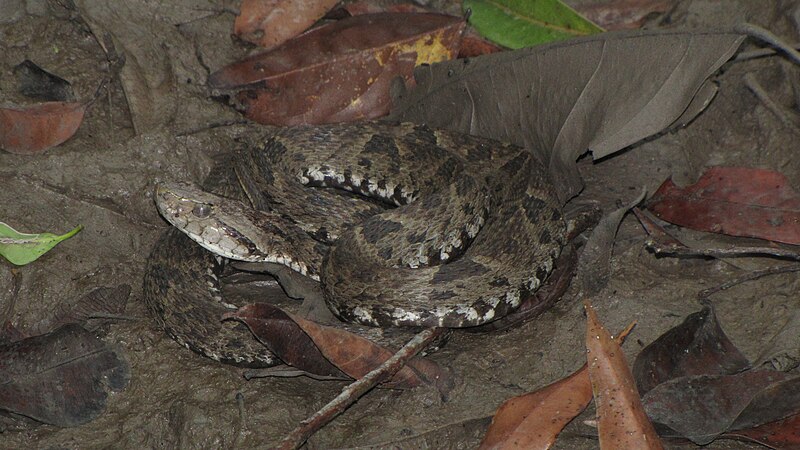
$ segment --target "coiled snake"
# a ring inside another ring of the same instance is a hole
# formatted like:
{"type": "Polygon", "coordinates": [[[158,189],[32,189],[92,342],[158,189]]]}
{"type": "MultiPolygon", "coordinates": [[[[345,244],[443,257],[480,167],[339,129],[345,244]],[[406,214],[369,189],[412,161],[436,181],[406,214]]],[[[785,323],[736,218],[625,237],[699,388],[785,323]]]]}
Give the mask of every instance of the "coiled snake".
{"type": "MultiPolygon", "coordinates": [[[[235,180],[213,180],[205,184],[215,195],[186,184],[162,184],[156,190],[156,203],[162,215],[178,229],[214,253],[231,259],[280,263],[321,282],[327,306],[342,320],[378,326],[427,326],[470,327],[499,318],[516,308],[526,293],[534,291],[548,275],[564,241],[565,228],[557,198],[542,166],[528,150],[484,139],[415,124],[368,123],[284,128],[261,147],[237,155],[235,180]]],[[[171,230],[157,242],[145,274],[145,299],[163,327],[179,342],[214,359],[246,365],[269,365],[275,359],[240,326],[219,323],[219,317],[227,310],[219,292],[214,256],[188,241],[179,231],[171,230]]]]}

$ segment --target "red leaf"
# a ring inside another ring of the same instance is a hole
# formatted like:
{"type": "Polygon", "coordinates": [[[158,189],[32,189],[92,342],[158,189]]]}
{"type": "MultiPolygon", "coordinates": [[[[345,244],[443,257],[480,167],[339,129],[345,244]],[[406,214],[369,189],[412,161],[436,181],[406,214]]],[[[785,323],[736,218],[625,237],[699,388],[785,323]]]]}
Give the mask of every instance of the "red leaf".
{"type": "Polygon", "coordinates": [[[9,152],[19,154],[31,154],[40,152],[64,142],[73,136],[83,121],[86,105],[72,102],[47,102],[27,107],[11,108],[0,108],[0,147],[9,152]]]}
{"type": "Polygon", "coordinates": [[[400,76],[410,83],[412,79],[412,72],[415,66],[453,58],[457,54],[460,35],[465,25],[463,19],[439,14],[395,14],[388,13],[355,16],[315,29],[292,40],[271,51],[250,57],[221,69],[210,76],[208,82],[214,89],[239,90],[235,97],[247,117],[261,123],[277,125],[316,124],[376,118],[386,114],[389,108],[389,85],[395,77],[400,76]]]}
{"type": "Polygon", "coordinates": [[[677,187],[670,179],[664,182],[648,203],[648,208],[663,220],[692,229],[738,236],[752,237],[793,244],[800,244],[800,197],[789,184],[784,175],[770,170],[732,167],[714,167],[707,170],[695,184],[682,188],[677,187]]]}
{"type": "Polygon", "coordinates": [[[800,450],[800,413],[784,419],[772,422],[753,428],[728,432],[722,435],[722,437],[732,438],[753,441],[773,449],[788,450],[800,450]]]}
{"type": "Polygon", "coordinates": [[[243,0],[240,8],[240,12],[234,23],[234,34],[241,39],[266,48],[272,48],[300,34],[325,15],[325,13],[337,4],[339,0],[243,0]]]}

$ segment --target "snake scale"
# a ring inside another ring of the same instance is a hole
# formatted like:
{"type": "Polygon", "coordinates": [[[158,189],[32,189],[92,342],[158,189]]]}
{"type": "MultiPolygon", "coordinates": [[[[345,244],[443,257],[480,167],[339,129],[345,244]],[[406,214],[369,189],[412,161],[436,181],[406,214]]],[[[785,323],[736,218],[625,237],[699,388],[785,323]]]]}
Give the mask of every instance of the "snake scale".
{"type": "Polygon", "coordinates": [[[275,359],[238,324],[218,321],[228,309],[219,291],[219,259],[196,245],[189,245],[189,238],[220,256],[244,261],[280,263],[321,283],[327,305],[341,320],[376,326],[427,326],[470,327],[499,318],[516,308],[527,293],[536,290],[550,272],[564,242],[565,228],[559,203],[544,168],[528,150],[486,139],[407,123],[366,122],[354,124],[291,127],[279,131],[262,146],[238,153],[233,170],[217,167],[201,190],[193,185],[175,183],[161,184],[154,195],[160,213],[176,227],[164,234],[152,252],[145,275],[145,300],[160,323],[175,340],[196,351],[220,361],[252,366],[275,364],[275,359]]]}

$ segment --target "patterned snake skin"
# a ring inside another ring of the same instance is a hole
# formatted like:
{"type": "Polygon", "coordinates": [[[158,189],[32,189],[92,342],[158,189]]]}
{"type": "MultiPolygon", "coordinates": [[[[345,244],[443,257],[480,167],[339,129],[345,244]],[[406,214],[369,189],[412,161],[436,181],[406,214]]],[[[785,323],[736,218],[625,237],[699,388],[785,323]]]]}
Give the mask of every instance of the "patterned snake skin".
{"type": "MultiPolygon", "coordinates": [[[[564,242],[565,227],[558,201],[542,166],[527,150],[481,138],[431,129],[423,125],[377,123],[286,128],[270,139],[264,147],[238,154],[235,169],[237,180],[213,180],[205,185],[213,194],[185,184],[162,184],[156,191],[156,203],[162,215],[190,238],[220,256],[245,261],[279,263],[321,282],[328,307],[342,320],[377,326],[427,326],[470,327],[488,322],[509,313],[548,276],[564,242]]],[[[232,324],[220,324],[218,318],[225,309],[213,268],[215,259],[197,246],[186,250],[183,236],[171,229],[154,248],[145,278],[145,298],[160,322],[175,339],[194,350],[218,360],[248,365],[271,364],[260,346],[257,357],[239,328],[232,324]]]]}

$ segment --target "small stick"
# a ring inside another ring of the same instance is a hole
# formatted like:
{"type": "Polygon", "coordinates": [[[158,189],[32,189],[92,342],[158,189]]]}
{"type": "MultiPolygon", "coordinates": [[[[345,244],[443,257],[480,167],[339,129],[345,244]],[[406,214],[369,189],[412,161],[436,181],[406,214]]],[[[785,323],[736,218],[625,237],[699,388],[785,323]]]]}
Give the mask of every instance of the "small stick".
{"type": "Polygon", "coordinates": [[[291,378],[303,376],[320,381],[352,381],[352,378],[346,378],[339,376],[332,376],[318,375],[290,367],[284,366],[277,366],[264,369],[248,369],[243,372],[243,377],[248,381],[255,378],[265,378],[269,377],[282,378],[291,378]]]}
{"type": "Polygon", "coordinates": [[[745,84],[764,105],[768,109],[788,128],[797,133],[800,134],[800,130],[786,111],[780,106],[774,102],[768,94],[758,82],[752,73],[748,73],[744,76],[745,84]]]}
{"type": "Polygon", "coordinates": [[[741,277],[729,281],[717,286],[703,290],[698,293],[698,297],[701,301],[706,299],[712,295],[748,281],[756,280],[762,277],[772,275],[784,273],[788,273],[800,271],[800,265],[783,265],[750,272],[741,277]]]}
{"type": "Polygon", "coordinates": [[[800,64],[800,53],[771,32],[759,26],[748,23],[743,23],[735,26],[734,31],[763,41],[782,51],[793,61],[797,64],[800,64]]]}
{"type": "Polygon", "coordinates": [[[797,252],[780,248],[764,247],[738,247],[724,248],[694,249],[686,247],[679,247],[675,245],[663,245],[651,237],[645,241],[645,245],[657,255],[663,254],[681,256],[703,256],[721,258],[739,257],[743,256],[764,255],[795,260],[800,260],[800,256],[797,252]]]}
{"type": "Polygon", "coordinates": [[[292,449],[297,449],[303,445],[309,437],[345,410],[359,398],[379,383],[389,378],[404,366],[404,364],[444,332],[445,328],[432,327],[421,331],[402,348],[377,368],[371,371],[361,378],[349,385],[335,398],[314,414],[305,420],[287,436],[281,442],[275,449],[285,450],[292,449]]]}

